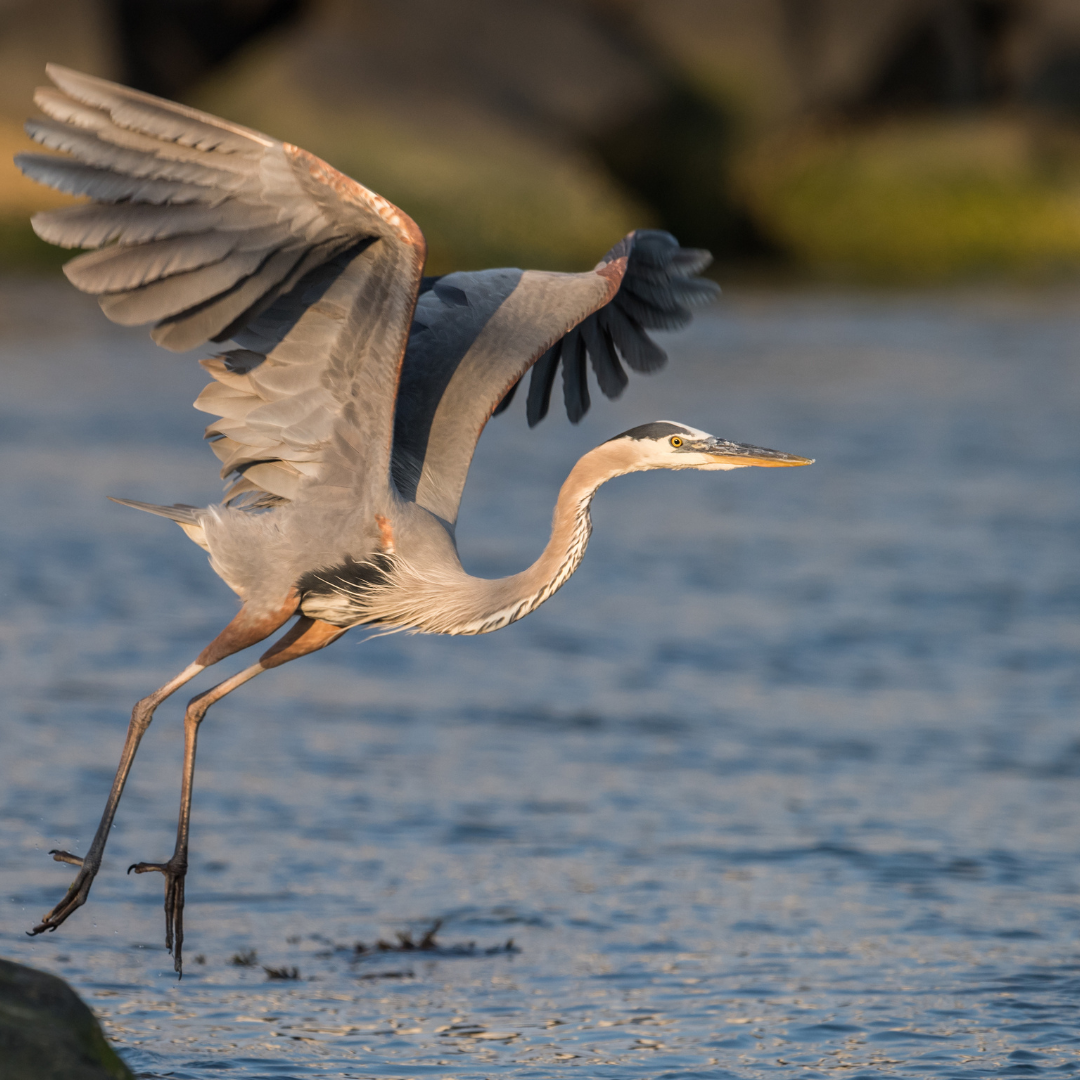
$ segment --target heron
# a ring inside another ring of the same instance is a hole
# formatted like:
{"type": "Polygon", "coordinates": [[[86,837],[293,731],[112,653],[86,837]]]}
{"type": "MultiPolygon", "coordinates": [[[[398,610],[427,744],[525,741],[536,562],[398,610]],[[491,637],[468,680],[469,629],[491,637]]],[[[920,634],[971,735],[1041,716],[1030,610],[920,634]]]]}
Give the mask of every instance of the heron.
{"type": "Polygon", "coordinates": [[[576,273],[495,269],[424,276],[426,244],[418,225],[393,204],[297,146],[185,106],[53,64],[46,67],[50,82],[33,99],[46,118],[27,121],[28,135],[52,153],[20,153],[15,162],[28,177],[86,201],[33,216],[36,234],[55,245],[88,250],[66,263],[64,273],[77,288],[97,297],[106,317],[122,325],[153,324],[152,339],[166,349],[185,352],[209,341],[222,347],[202,364],[212,378],[194,406],[217,417],[205,430],[228,486],[221,503],[205,507],[114,500],[172,520],[209,555],[211,567],[240,598],[239,612],[185,669],[135,704],[105,809],[85,856],[54,849],[53,859],[79,868],[65,895],[29,933],[53,932],[87,901],[138,748],[158,706],[201,672],[297,620],[256,662],[191,699],[184,714],[184,749],[177,837],[169,859],[134,863],[127,872],[164,874],[166,945],[181,975],[192,791],[199,726],[214,703],[267,670],[330,645],[353,627],[457,635],[486,634],[523,618],[555,593],[581,564],[591,532],[590,505],[600,485],[625,474],[656,469],[713,471],[808,465],[811,459],[715,437],[686,424],[660,420],[630,428],[581,456],[558,493],[548,545],[527,570],[493,581],[466,573],[454,543],[458,508],[476,444],[489,418],[507,408],[525,374],[531,373],[525,411],[530,428],[545,417],[560,367],[566,412],[576,424],[590,407],[589,366],[601,393],[615,399],[629,382],[625,368],[648,374],[667,359],[647,330],[680,328],[718,289],[700,274],[712,260],[708,252],[682,248],[668,232],[638,229],[616,244],[590,272],[576,273]]]}

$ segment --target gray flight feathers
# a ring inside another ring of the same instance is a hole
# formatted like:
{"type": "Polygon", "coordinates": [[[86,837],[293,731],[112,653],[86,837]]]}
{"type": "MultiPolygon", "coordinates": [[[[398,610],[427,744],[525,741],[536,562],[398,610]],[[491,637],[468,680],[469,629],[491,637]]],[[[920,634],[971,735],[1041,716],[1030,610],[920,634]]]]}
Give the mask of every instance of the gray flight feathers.
{"type": "Polygon", "coordinates": [[[718,291],[714,284],[693,276],[711,261],[708,253],[682,249],[667,232],[635,232],[616,245],[593,271],[578,275],[504,269],[457,273],[423,280],[402,372],[394,430],[393,477],[400,493],[453,524],[475,445],[489,417],[506,406],[521,377],[533,367],[527,416],[533,425],[545,414],[560,361],[568,412],[575,423],[589,407],[588,367],[590,363],[602,393],[616,398],[628,382],[622,361],[635,371],[652,371],[667,359],[645,330],[686,325],[692,305],[709,301],[718,291]]]}
{"type": "Polygon", "coordinates": [[[51,64],[46,70],[58,88],[41,88],[34,99],[49,119],[28,122],[25,129],[39,144],[71,156],[20,154],[15,160],[26,175],[65,192],[92,198],[93,204],[36,214],[32,222],[40,236],[61,246],[98,248],[67,263],[65,273],[79,289],[99,296],[107,316],[125,325],[154,322],[154,340],[179,352],[209,339],[222,340],[292,287],[309,270],[365,238],[381,237],[412,243],[420,236],[414,224],[396,208],[306,153],[261,134],[189,108],[51,64]]]}
{"type": "Polygon", "coordinates": [[[34,99],[48,119],[27,122],[28,134],[55,154],[21,154],[15,159],[25,174],[62,191],[91,198],[90,203],[34,215],[33,226],[41,238],[62,246],[95,249],[66,263],[65,274],[80,290],[96,295],[108,318],[125,325],[154,323],[153,340],[175,351],[230,338],[258,359],[245,368],[230,365],[227,356],[207,362],[216,384],[200,398],[199,406],[223,417],[207,431],[227,474],[240,477],[229,496],[294,499],[305,481],[386,492],[389,487],[389,449],[396,385],[425,251],[419,228],[396,207],[301,149],[213,116],[51,64],[46,70],[56,86],[40,89],[34,99]]]}
{"type": "Polygon", "coordinates": [[[402,373],[395,423],[393,475],[400,493],[449,523],[455,522],[460,499],[477,440],[489,418],[510,389],[542,354],[616,293],[626,260],[620,258],[582,274],[508,270],[451,273],[439,279],[419,296],[402,373]]]}
{"type": "Polygon", "coordinates": [[[629,382],[622,362],[638,373],[656,370],[666,362],[666,356],[645,331],[682,326],[690,319],[690,307],[710,301],[719,291],[714,283],[694,276],[712,260],[707,252],[684,249],[667,232],[637,231],[616,245],[592,272],[578,275],[500,270],[455,273],[423,280],[405,358],[395,418],[393,476],[400,492],[453,523],[475,444],[488,418],[506,408],[525,372],[533,368],[526,411],[532,427],[546,414],[558,369],[562,364],[565,400],[570,419],[576,423],[589,408],[588,366],[605,396],[616,398],[629,382]]]}
{"type": "MultiPolygon", "coordinates": [[[[384,504],[394,482],[400,494],[453,523],[475,445],[486,422],[533,366],[527,412],[530,426],[544,416],[561,362],[567,413],[575,423],[589,407],[589,364],[602,393],[615,398],[628,381],[623,364],[638,372],[656,370],[666,359],[645,331],[685,325],[692,305],[710,300],[717,288],[695,276],[709,261],[708,253],[684,250],[666,233],[644,230],[628,237],[584,275],[498,269],[423,280],[424,239],[410,218],[384,199],[302,150],[236,124],[52,64],[46,69],[55,84],[34,97],[47,119],[28,122],[27,131],[51,154],[22,154],[16,160],[27,176],[91,201],[33,217],[39,236],[61,246],[92,249],[67,263],[64,271],[77,288],[97,296],[108,318],[126,325],[150,322],[156,342],[179,352],[207,340],[232,342],[204,364],[214,380],[195,405],[219,418],[205,432],[232,485],[225,500],[252,510],[295,500],[347,506],[384,504]]],[[[170,518],[201,533],[189,510],[117,500],[170,518]]]]}

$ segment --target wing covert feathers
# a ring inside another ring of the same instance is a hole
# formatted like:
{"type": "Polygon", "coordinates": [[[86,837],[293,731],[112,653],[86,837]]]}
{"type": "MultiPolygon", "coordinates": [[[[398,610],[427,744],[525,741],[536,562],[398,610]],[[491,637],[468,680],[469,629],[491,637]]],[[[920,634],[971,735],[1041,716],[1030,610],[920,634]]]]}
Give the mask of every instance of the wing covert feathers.
{"type": "Polygon", "coordinates": [[[684,249],[667,233],[643,230],[626,236],[590,273],[572,274],[502,270],[456,273],[424,280],[406,355],[395,421],[393,477],[401,494],[453,523],[475,446],[489,417],[507,407],[524,373],[533,368],[526,409],[530,427],[545,416],[561,362],[565,406],[574,423],[590,408],[589,366],[602,393],[617,398],[629,381],[623,364],[640,373],[658,369],[667,359],[645,331],[686,325],[693,305],[707,302],[719,291],[713,283],[693,276],[710,262],[709,253],[684,249]]]}
{"type": "Polygon", "coordinates": [[[15,161],[27,176],[92,202],[35,215],[31,222],[40,237],[59,246],[91,249],[63,267],[74,286],[97,297],[107,317],[126,326],[153,322],[153,339],[174,352],[230,338],[240,346],[207,363],[216,382],[200,397],[198,407],[222,416],[208,431],[226,474],[240,475],[228,497],[295,498],[305,477],[355,490],[357,480],[387,487],[394,397],[426,251],[421,231],[403,211],[301,148],[187,107],[51,64],[46,69],[55,86],[40,89],[34,99],[48,119],[27,122],[27,132],[51,154],[20,154],[15,161]]]}

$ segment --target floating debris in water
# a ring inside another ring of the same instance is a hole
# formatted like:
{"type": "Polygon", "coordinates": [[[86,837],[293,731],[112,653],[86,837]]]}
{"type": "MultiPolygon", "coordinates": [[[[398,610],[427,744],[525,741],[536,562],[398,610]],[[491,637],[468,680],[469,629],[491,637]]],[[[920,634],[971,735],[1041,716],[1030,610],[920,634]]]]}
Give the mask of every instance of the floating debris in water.
{"type": "Polygon", "coordinates": [[[270,980],[297,980],[301,977],[297,966],[275,968],[263,965],[263,969],[270,980]]]}
{"type": "Polygon", "coordinates": [[[465,1024],[446,1025],[435,1029],[440,1036],[451,1038],[461,1038],[488,1041],[500,1041],[507,1042],[519,1037],[521,1032],[503,1032],[489,1031],[482,1024],[463,1023],[465,1024]]]}
{"type": "MultiPolygon", "coordinates": [[[[521,949],[515,945],[512,937],[502,944],[482,948],[474,942],[441,945],[435,938],[442,925],[443,920],[437,919],[418,941],[414,941],[411,932],[396,932],[397,942],[390,942],[380,939],[372,946],[358,941],[351,948],[354,959],[366,958],[388,952],[410,952],[419,951],[440,956],[484,956],[519,953],[521,949]]],[[[348,947],[338,946],[336,951],[346,951],[348,947]]]]}
{"type": "Polygon", "coordinates": [[[233,954],[229,962],[234,966],[243,967],[254,967],[258,962],[257,952],[253,949],[249,949],[233,954]]]}

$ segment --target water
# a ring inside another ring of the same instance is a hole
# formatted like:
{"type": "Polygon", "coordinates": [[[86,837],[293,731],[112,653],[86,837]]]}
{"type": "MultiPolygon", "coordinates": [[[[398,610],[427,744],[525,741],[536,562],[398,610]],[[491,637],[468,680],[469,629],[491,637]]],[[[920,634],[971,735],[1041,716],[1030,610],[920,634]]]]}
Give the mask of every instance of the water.
{"type": "Polygon", "coordinates": [[[199,550],[169,523],[106,503],[104,495],[207,503],[220,491],[191,401],[204,381],[193,362],[154,351],[140,332],[120,332],[68,288],[8,282],[0,301],[3,461],[0,821],[0,954],[65,975],[95,1008],[134,1069],[148,1077],[813,1077],[1062,1075],[1080,1067],[1080,816],[1079,313],[1076,295],[737,294],[671,345],[671,370],[636,382],[617,405],[601,402],[578,429],[555,417],[528,433],[518,404],[485,433],[462,508],[461,545],[469,569],[490,576],[519,570],[541,549],[560,479],[584,449],[636,423],[664,418],[819,459],[811,469],[633,476],[611,483],[596,500],[594,540],[581,570],[553,600],[520,624],[481,639],[349,638],[262,678],[215,708],[203,728],[196,784],[185,979],[178,985],[163,947],[160,876],[124,877],[127,864],[171,852],[179,778],[181,701],[167,702],[143,744],[91,902],[54,935],[23,936],[71,880],[47,849],[85,850],[103,803],[132,701],[185,665],[236,610],[199,550]],[[476,943],[475,953],[354,953],[353,943],[421,934],[439,918],[442,946],[476,943]],[[298,970],[298,980],[270,980],[262,966],[298,970]]]}

